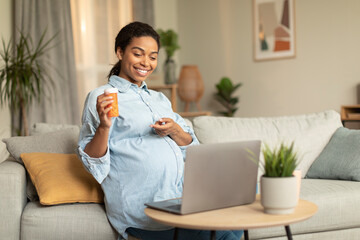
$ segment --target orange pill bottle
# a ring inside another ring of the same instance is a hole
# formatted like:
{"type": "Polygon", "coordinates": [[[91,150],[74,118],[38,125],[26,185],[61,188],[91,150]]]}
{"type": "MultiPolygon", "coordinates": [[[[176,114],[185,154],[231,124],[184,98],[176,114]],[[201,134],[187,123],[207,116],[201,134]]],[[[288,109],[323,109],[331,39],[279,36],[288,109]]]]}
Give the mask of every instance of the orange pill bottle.
{"type": "Polygon", "coordinates": [[[108,117],[115,117],[119,116],[118,105],[118,100],[117,96],[118,90],[117,88],[108,88],[110,89],[105,89],[104,92],[105,93],[111,96],[112,96],[112,100],[113,102],[106,107],[112,107],[112,109],[107,113],[108,117]]]}

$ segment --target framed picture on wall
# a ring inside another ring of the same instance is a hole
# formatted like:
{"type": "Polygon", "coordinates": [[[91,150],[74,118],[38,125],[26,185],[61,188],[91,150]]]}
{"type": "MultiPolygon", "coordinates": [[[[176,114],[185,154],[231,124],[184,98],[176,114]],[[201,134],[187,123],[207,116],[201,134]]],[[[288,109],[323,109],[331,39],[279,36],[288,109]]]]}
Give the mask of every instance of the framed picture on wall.
{"type": "Polygon", "coordinates": [[[274,59],[291,58],[296,56],[295,35],[295,10],[294,8],[295,0],[253,0],[253,11],[254,49],[254,57],[255,61],[269,60],[274,59]]]}

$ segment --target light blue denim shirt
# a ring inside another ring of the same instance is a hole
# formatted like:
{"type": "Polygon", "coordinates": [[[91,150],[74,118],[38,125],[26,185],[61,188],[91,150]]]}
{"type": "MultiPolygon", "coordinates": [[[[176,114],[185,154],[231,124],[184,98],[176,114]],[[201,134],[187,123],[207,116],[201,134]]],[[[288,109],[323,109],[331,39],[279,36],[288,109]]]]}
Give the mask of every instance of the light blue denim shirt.
{"type": "Polygon", "coordinates": [[[101,185],[105,195],[105,205],[108,218],[112,225],[123,237],[127,238],[125,231],[128,227],[132,227],[150,230],[162,230],[170,228],[153,221],[144,214],[144,203],[172,198],[181,197],[182,193],[184,163],[186,146],[179,146],[169,137],[159,137],[150,126],[162,117],[171,118],[187,132],[191,135],[193,140],[190,145],[199,143],[192,130],[178,114],[172,111],[171,104],[164,94],[148,89],[145,81],[140,87],[128,81],[117,76],[110,76],[109,83],[94,90],[89,93],[85,102],[79,139],[78,148],[79,155],[85,167],[101,185]],[[118,96],[119,116],[112,118],[112,125],[110,129],[107,154],[100,158],[93,158],[87,155],[84,151],[85,146],[91,141],[100,122],[96,107],[97,97],[103,93],[105,89],[114,87],[118,89],[118,96]]]}

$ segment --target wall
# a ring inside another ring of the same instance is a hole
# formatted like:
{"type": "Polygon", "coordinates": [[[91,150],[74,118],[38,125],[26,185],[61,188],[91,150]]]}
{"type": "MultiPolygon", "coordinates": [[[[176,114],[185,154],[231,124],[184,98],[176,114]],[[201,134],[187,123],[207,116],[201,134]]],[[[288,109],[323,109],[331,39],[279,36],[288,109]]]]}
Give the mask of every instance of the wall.
{"type": "MultiPolygon", "coordinates": [[[[6,40],[4,41],[8,41],[10,37],[11,33],[11,0],[2,0],[0,4],[0,36],[6,40]]],[[[5,138],[10,136],[11,121],[10,117],[10,113],[8,108],[6,105],[2,107],[0,105],[0,139],[5,138]]],[[[5,148],[5,144],[1,141],[0,142],[0,162],[5,158],[6,158],[8,153],[7,152],[5,148]]],[[[2,64],[1,62],[0,65],[2,64]]]]}
{"type": "Polygon", "coordinates": [[[357,86],[360,82],[360,70],[358,58],[360,54],[360,30],[358,26],[360,19],[360,0],[299,0],[295,2],[296,21],[296,40],[297,54],[296,58],[258,62],[253,62],[252,23],[252,1],[226,0],[179,0],[177,6],[178,26],[181,46],[180,55],[180,64],[198,64],[205,83],[205,92],[201,102],[203,108],[215,112],[221,109],[220,105],[213,99],[216,84],[222,76],[228,76],[235,82],[240,82],[244,84],[236,93],[240,98],[239,109],[235,116],[274,116],[300,114],[321,111],[328,109],[340,110],[341,105],[357,104],[357,86]]]}
{"type": "MultiPolygon", "coordinates": [[[[154,29],[161,29],[165,31],[171,29],[178,33],[178,27],[177,4],[177,0],[153,0],[154,12],[154,29]]],[[[152,74],[147,82],[150,86],[153,85],[160,85],[164,84],[164,79],[162,70],[164,62],[166,58],[166,54],[164,50],[160,49],[158,65],[156,71],[152,74]]],[[[174,60],[179,64],[179,51],[176,51],[174,55],[174,60]]],[[[179,66],[177,66],[177,73],[179,73],[179,66]]]]}
{"type": "MultiPolygon", "coordinates": [[[[171,28],[178,32],[181,48],[175,55],[178,63],[178,73],[182,64],[198,64],[205,83],[205,92],[201,102],[203,109],[210,110],[215,114],[221,107],[213,98],[216,84],[222,76],[228,76],[235,82],[240,82],[244,84],[236,93],[240,98],[239,109],[235,116],[273,116],[299,114],[334,109],[340,112],[340,105],[357,104],[357,86],[360,82],[360,70],[358,58],[360,54],[360,31],[357,25],[360,20],[360,0],[297,0],[295,5],[296,17],[296,36],[297,55],[295,59],[276,60],[260,62],[253,62],[252,25],[252,0],[154,0],[155,18],[155,27],[167,29],[171,28]]],[[[6,38],[10,36],[11,11],[10,10],[11,0],[2,0],[0,4],[0,26],[1,36],[6,38]]],[[[0,132],[10,128],[10,116],[7,108],[1,108],[0,113],[0,132]]],[[[161,53],[159,67],[152,80],[155,84],[162,81],[161,66],[165,56],[161,53]]]]}

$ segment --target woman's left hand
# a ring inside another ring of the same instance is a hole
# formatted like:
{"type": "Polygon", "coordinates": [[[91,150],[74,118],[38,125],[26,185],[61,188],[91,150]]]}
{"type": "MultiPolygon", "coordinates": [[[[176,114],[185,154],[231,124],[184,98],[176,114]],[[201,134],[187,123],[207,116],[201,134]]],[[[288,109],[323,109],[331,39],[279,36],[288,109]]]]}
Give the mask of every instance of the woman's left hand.
{"type": "Polygon", "coordinates": [[[179,146],[184,146],[189,144],[192,142],[192,138],[190,134],[184,131],[183,130],[173,119],[169,118],[161,118],[154,124],[150,125],[155,131],[158,135],[162,137],[167,136],[171,137],[179,146]]]}
{"type": "Polygon", "coordinates": [[[177,134],[178,132],[182,130],[181,128],[173,119],[169,118],[161,118],[154,124],[150,125],[150,127],[154,128],[155,132],[160,136],[164,136],[177,134]]]}

